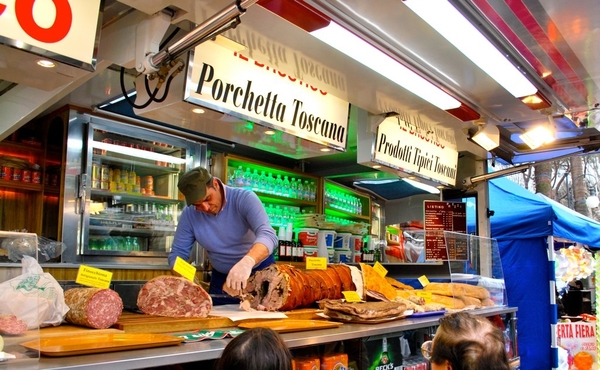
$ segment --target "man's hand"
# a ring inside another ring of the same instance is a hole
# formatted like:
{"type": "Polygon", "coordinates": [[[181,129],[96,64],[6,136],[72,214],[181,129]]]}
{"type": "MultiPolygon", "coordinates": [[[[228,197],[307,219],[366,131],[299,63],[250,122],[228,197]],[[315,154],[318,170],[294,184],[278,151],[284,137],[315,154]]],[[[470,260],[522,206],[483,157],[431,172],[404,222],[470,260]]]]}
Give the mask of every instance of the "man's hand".
{"type": "Polygon", "coordinates": [[[226,285],[230,288],[234,289],[239,290],[245,289],[247,281],[250,276],[252,269],[256,263],[252,257],[248,256],[244,256],[237,264],[233,266],[228,275],[226,281],[226,285]]]}

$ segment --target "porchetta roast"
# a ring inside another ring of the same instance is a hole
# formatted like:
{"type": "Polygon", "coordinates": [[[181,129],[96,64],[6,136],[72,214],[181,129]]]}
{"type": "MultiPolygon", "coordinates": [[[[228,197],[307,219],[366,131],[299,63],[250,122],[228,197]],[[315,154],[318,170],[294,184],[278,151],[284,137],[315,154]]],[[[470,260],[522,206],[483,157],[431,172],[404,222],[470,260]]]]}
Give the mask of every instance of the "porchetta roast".
{"type": "Polygon", "coordinates": [[[356,285],[353,280],[352,268],[357,268],[341,264],[329,265],[325,270],[310,270],[302,271],[290,265],[280,264],[274,264],[264,269],[259,271],[249,278],[246,288],[240,292],[224,286],[223,290],[229,295],[240,298],[248,304],[252,309],[267,311],[286,311],[298,308],[312,306],[315,302],[325,299],[339,299],[343,297],[342,291],[356,291],[356,285]]]}

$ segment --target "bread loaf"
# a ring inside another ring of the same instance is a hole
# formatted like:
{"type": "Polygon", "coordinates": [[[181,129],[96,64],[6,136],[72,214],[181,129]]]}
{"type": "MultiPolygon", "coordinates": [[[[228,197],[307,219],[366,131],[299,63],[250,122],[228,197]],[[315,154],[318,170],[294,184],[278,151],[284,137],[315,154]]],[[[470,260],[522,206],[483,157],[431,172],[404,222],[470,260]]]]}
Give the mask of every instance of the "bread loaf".
{"type": "Polygon", "coordinates": [[[437,294],[452,297],[459,297],[466,296],[481,299],[489,298],[490,294],[488,290],[483,287],[462,283],[428,283],[424,288],[424,290],[437,294]]]}
{"type": "Polygon", "coordinates": [[[461,299],[447,296],[445,295],[432,294],[431,298],[431,302],[441,304],[448,309],[460,309],[465,308],[465,304],[464,303],[461,299]]]}

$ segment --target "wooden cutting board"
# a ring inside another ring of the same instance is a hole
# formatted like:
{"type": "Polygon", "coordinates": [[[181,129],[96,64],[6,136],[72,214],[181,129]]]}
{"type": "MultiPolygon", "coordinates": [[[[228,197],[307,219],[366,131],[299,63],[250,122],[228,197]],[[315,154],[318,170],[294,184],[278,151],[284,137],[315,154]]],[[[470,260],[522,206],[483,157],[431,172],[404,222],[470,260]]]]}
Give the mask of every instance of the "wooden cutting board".
{"type": "MultiPolygon", "coordinates": [[[[128,312],[124,312],[113,327],[127,333],[172,333],[199,330],[232,327],[236,327],[241,322],[246,322],[265,319],[252,319],[234,322],[228,318],[222,317],[210,316],[206,318],[172,318],[148,315],[128,312]]],[[[323,318],[317,315],[318,309],[301,309],[285,312],[289,319],[303,320],[314,320],[323,318]]]]}

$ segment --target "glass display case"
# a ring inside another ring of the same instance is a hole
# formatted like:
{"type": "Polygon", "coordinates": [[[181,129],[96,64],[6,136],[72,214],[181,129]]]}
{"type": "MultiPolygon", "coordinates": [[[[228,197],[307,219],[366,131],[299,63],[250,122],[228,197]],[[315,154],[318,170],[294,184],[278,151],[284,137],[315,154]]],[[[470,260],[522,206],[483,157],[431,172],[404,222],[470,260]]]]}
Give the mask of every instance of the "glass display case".
{"type": "Polygon", "coordinates": [[[74,171],[67,171],[66,192],[74,195],[65,201],[64,240],[77,244],[76,252],[66,256],[67,260],[81,260],[103,261],[117,257],[157,257],[164,263],[170,249],[179,213],[183,205],[177,187],[179,175],[188,169],[200,165],[205,157],[205,145],[146,128],[127,125],[93,116],[79,115],[69,126],[67,166],[74,171]],[[85,148],[82,156],[77,156],[76,150],[70,150],[80,137],[84,138],[85,148]],[[81,162],[81,172],[75,167],[81,162]]]}

